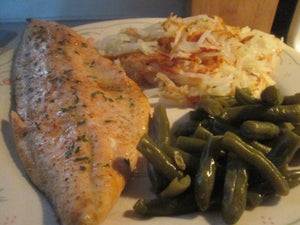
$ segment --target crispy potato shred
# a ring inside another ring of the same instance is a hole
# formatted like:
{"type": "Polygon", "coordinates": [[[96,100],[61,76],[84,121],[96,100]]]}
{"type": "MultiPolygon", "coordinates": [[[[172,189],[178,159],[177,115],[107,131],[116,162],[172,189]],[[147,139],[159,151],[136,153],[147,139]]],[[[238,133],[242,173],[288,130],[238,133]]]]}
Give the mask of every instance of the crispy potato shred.
{"type": "Polygon", "coordinates": [[[173,104],[178,105],[193,105],[204,95],[233,95],[236,87],[243,88],[247,86],[257,97],[265,87],[276,84],[271,75],[279,61],[279,55],[282,50],[282,41],[274,36],[257,30],[253,30],[248,27],[234,27],[226,25],[220,17],[211,17],[206,15],[184,18],[177,17],[172,14],[163,21],[141,28],[130,27],[97,43],[101,52],[105,55],[113,59],[125,69],[128,75],[138,83],[146,87],[155,87],[155,91],[149,93],[159,95],[173,104]]]}

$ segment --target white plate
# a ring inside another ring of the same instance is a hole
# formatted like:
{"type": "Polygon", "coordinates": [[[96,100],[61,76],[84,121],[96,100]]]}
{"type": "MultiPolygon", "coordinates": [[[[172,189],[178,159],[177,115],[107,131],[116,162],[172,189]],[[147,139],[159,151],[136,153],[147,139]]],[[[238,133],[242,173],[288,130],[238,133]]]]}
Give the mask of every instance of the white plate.
{"type": "MultiPolygon", "coordinates": [[[[31,184],[26,175],[19,159],[13,142],[12,133],[9,122],[9,114],[11,103],[9,80],[11,60],[13,55],[13,49],[0,56],[0,114],[1,126],[0,147],[0,225],[57,225],[56,217],[50,205],[43,195],[31,184]]],[[[222,220],[219,213],[200,213],[177,217],[164,217],[145,219],[141,219],[135,216],[132,212],[132,207],[138,198],[147,197],[151,196],[149,182],[145,173],[135,173],[122,195],[113,209],[109,214],[103,225],[114,225],[118,224],[127,225],[134,225],[138,224],[147,225],[156,225],[169,224],[176,225],[223,224],[222,220]]],[[[238,223],[243,224],[269,225],[273,224],[280,225],[291,225],[300,224],[300,187],[293,188],[289,195],[280,199],[272,199],[263,205],[251,211],[246,211],[238,223]]],[[[281,62],[276,70],[274,75],[278,85],[285,94],[291,94],[296,92],[300,92],[300,54],[288,46],[285,46],[281,55],[281,62]]],[[[81,34],[96,41],[119,31],[119,29],[130,26],[138,27],[142,27],[156,22],[161,19],[150,18],[148,19],[132,19],[94,23],[74,28],[81,34]]],[[[185,110],[173,108],[168,110],[168,114],[172,123],[179,117],[186,112],[185,110]]]]}

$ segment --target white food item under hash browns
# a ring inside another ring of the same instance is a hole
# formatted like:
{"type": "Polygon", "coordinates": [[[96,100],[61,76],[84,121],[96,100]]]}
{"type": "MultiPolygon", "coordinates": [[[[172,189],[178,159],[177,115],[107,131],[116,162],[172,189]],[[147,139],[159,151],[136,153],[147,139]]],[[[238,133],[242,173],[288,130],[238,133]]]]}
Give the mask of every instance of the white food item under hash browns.
{"type": "Polygon", "coordinates": [[[279,60],[279,55],[282,49],[282,41],[274,36],[257,30],[253,30],[248,27],[239,28],[226,25],[221,18],[204,15],[182,18],[170,15],[167,19],[144,28],[137,29],[130,27],[121,31],[117,34],[111,36],[99,43],[99,48],[102,53],[120,63],[130,77],[141,85],[147,83],[159,88],[160,95],[176,104],[184,105],[196,103],[202,95],[233,95],[236,87],[248,87],[257,97],[265,87],[276,83],[272,78],[272,73],[279,60]]]}

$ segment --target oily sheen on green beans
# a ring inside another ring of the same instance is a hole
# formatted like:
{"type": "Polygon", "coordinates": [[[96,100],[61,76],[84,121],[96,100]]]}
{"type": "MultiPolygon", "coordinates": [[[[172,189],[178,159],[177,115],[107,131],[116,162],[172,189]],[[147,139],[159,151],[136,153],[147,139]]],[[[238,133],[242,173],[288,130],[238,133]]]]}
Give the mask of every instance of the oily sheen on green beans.
{"type": "Polygon", "coordinates": [[[245,210],[257,207],[272,196],[284,196],[289,194],[290,189],[300,184],[300,169],[294,166],[300,166],[300,159],[297,159],[296,154],[300,146],[300,94],[284,96],[276,86],[270,86],[261,92],[260,98],[255,98],[247,88],[237,88],[234,96],[229,97],[217,96],[203,96],[196,108],[189,113],[189,121],[179,125],[171,131],[165,107],[159,104],[155,109],[150,122],[149,134],[145,134],[140,140],[137,149],[148,159],[148,174],[157,198],[151,199],[140,199],[133,207],[136,213],[145,216],[171,216],[199,212],[199,216],[205,216],[206,211],[218,210],[225,223],[234,224],[241,218],[245,210]]]}

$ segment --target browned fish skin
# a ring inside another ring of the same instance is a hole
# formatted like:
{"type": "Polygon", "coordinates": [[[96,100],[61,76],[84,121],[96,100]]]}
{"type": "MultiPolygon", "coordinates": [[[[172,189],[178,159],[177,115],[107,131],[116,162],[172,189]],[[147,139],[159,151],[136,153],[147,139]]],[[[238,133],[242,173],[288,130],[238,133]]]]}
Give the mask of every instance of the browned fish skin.
{"type": "Polygon", "coordinates": [[[105,218],[120,194],[130,173],[135,166],[139,155],[135,147],[141,136],[147,129],[150,108],[147,100],[137,85],[127,77],[123,70],[109,60],[104,58],[84,39],[68,27],[52,22],[46,22],[32,19],[28,24],[23,37],[22,43],[17,51],[12,72],[13,87],[15,92],[16,110],[11,113],[13,128],[18,152],[26,170],[33,183],[49,198],[57,213],[61,224],[76,225],[93,225],[100,224],[105,218]]]}

